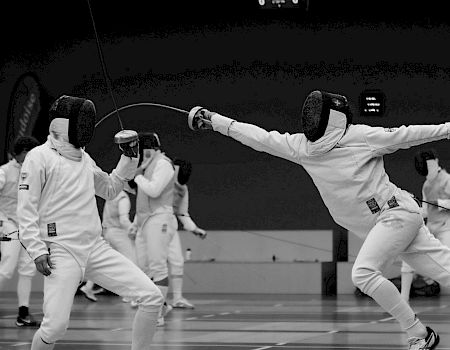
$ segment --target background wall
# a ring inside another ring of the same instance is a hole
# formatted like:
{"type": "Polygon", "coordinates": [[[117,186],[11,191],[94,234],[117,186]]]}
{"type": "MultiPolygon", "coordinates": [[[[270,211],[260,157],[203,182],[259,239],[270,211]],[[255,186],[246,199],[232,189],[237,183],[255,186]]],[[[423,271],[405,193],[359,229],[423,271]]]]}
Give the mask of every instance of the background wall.
{"type": "MultiPolygon", "coordinates": [[[[303,100],[312,89],[324,89],[347,95],[357,112],[359,92],[373,88],[382,89],[387,96],[387,110],[383,118],[355,118],[355,122],[387,126],[421,123],[441,123],[448,120],[450,82],[448,78],[450,53],[446,50],[450,37],[449,25],[439,17],[438,2],[424,9],[414,2],[391,4],[381,1],[379,7],[366,11],[356,2],[311,1],[310,11],[279,12],[255,9],[253,2],[231,1],[221,5],[204,2],[151,6],[139,1],[131,1],[117,8],[96,2],[92,8],[118,105],[150,101],[187,109],[199,105],[245,122],[255,123],[265,128],[291,132],[300,131],[298,119],[303,100]],[[346,12],[352,7],[355,15],[351,16],[346,12]]],[[[142,107],[121,112],[126,128],[157,131],[168,155],[191,159],[194,167],[191,183],[191,214],[201,227],[211,230],[262,230],[331,229],[334,225],[312,182],[303,169],[286,161],[256,152],[220,135],[212,133],[193,133],[188,129],[185,115],[168,110],[142,107]]],[[[25,72],[35,72],[51,101],[62,93],[89,97],[96,103],[99,118],[112,110],[113,106],[103,77],[87,5],[83,2],[67,2],[63,8],[55,2],[10,5],[9,21],[2,24],[3,39],[0,66],[0,139],[5,131],[10,93],[17,78],[25,72]]],[[[98,127],[88,150],[104,170],[111,170],[120,154],[112,140],[119,127],[116,118],[110,118],[98,127]]],[[[412,160],[416,149],[398,152],[385,158],[387,169],[392,179],[401,186],[419,195],[422,178],[416,174],[412,160]]],[[[440,154],[442,164],[450,167],[446,141],[433,143],[440,154]]],[[[39,124],[45,123],[45,115],[39,124]]]]}

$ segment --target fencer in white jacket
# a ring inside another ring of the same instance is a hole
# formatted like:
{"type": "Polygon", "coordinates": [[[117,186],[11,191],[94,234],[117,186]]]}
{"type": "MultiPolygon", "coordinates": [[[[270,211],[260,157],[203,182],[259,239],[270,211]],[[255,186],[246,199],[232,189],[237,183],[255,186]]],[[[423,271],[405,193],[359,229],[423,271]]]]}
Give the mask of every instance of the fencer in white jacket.
{"type": "MultiPolygon", "coordinates": [[[[421,151],[416,154],[414,160],[416,171],[425,178],[422,188],[422,215],[426,220],[426,224],[431,233],[446,246],[450,248],[450,174],[440,166],[436,150],[430,149],[425,151],[421,151]]],[[[401,271],[401,295],[408,302],[410,295],[415,272],[413,268],[403,261],[401,271]]],[[[433,280],[428,278],[428,276],[423,276],[427,284],[433,283],[433,280]]]]}
{"type": "Polygon", "coordinates": [[[158,312],[163,302],[162,294],[150,279],[131,261],[109,246],[101,236],[102,229],[95,198],[96,194],[105,199],[111,199],[118,195],[123,188],[125,182],[133,177],[139,158],[133,158],[133,153],[124,152],[115,170],[110,175],[101,170],[83,149],[93,136],[95,120],[95,108],[92,101],[76,97],[62,96],[55,101],[50,109],[50,134],[46,143],[29,152],[21,170],[18,195],[18,209],[20,239],[35,263],[37,268],[44,276],[44,317],[41,325],[33,337],[31,350],[52,349],[56,341],[62,338],[68,326],[71,308],[77,288],[84,277],[121,296],[132,298],[138,302],[139,308],[135,316],[132,332],[132,350],[150,349],[153,335],[155,331],[158,312]]]}
{"type": "Polygon", "coordinates": [[[174,159],[175,173],[173,204],[174,213],[177,218],[179,224],[178,228],[169,244],[168,256],[168,260],[171,280],[170,285],[172,289],[173,300],[171,305],[175,308],[188,309],[192,309],[195,307],[193,303],[186,299],[183,294],[184,258],[180,239],[178,231],[182,230],[190,232],[200,238],[205,239],[207,234],[206,231],[198,227],[189,214],[189,190],[187,185],[192,171],[192,165],[189,161],[180,159],[174,159]]]}
{"type": "Polygon", "coordinates": [[[410,349],[432,349],[439,343],[439,336],[430,328],[423,325],[392,283],[383,276],[383,271],[398,255],[420,273],[429,276],[443,284],[450,285],[450,249],[446,247],[430,233],[424,223],[419,206],[409,194],[391,182],[384,168],[383,155],[424,143],[450,138],[450,123],[435,125],[416,125],[387,128],[351,124],[351,111],[347,99],[343,96],[322,91],[312,91],[305,100],[301,116],[303,133],[283,134],[276,131],[267,131],[257,126],[241,122],[209,111],[201,107],[194,107],[189,113],[188,122],[191,129],[210,129],[230,137],[256,150],[280,157],[302,166],[311,177],[332,217],[340,225],[365,239],[353,267],[352,274],[353,283],[366,294],[370,296],[399,322],[402,329],[407,332],[410,349]]]}

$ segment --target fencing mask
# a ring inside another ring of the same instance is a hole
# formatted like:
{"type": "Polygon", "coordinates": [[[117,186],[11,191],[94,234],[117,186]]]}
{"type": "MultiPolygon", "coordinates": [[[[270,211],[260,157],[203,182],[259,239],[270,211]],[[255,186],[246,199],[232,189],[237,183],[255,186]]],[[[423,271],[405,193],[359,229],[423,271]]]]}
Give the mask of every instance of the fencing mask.
{"type": "Polygon", "coordinates": [[[303,132],[308,140],[312,142],[316,141],[323,136],[327,127],[330,113],[330,110],[334,110],[345,114],[347,121],[347,125],[352,122],[352,114],[346,97],[341,95],[316,90],[310,93],[307,97],[303,105],[301,116],[301,121],[303,132]]]}
{"type": "Polygon", "coordinates": [[[49,115],[50,121],[56,118],[61,118],[69,120],[68,134],[69,142],[77,148],[83,147],[87,145],[93,137],[95,128],[95,122],[96,112],[95,107],[92,101],[87,99],[63,95],[54,102],[50,108],[49,115]]]}
{"type": "Polygon", "coordinates": [[[177,179],[178,183],[182,185],[185,185],[188,181],[192,172],[192,165],[190,161],[179,159],[174,159],[174,164],[179,166],[178,174],[177,179]]]}
{"type": "Polygon", "coordinates": [[[428,171],[427,160],[430,160],[437,159],[437,154],[435,150],[431,149],[430,150],[418,152],[415,157],[414,162],[415,160],[415,166],[416,170],[419,174],[423,176],[427,176],[428,175],[428,171]]]}

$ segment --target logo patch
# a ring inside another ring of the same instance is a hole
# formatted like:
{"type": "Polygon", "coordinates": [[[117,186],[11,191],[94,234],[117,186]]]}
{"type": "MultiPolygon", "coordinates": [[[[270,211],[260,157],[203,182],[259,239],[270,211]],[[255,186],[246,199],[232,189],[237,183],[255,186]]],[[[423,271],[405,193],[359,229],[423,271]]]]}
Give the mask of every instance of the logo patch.
{"type": "Polygon", "coordinates": [[[378,204],[374,198],[369,199],[371,200],[366,201],[366,202],[373,215],[381,210],[378,204]]]}
{"type": "Polygon", "coordinates": [[[384,131],[387,132],[394,132],[399,128],[384,128],[384,131]]]}
{"type": "Polygon", "coordinates": [[[20,184],[18,189],[21,190],[29,190],[29,185],[27,184],[20,184]]]}
{"type": "Polygon", "coordinates": [[[399,205],[394,195],[392,198],[387,201],[387,203],[390,209],[394,208],[399,206],[399,205]]]}
{"type": "Polygon", "coordinates": [[[48,225],[47,223],[48,236],[51,237],[57,236],[56,227],[56,223],[49,223],[48,225]]]}

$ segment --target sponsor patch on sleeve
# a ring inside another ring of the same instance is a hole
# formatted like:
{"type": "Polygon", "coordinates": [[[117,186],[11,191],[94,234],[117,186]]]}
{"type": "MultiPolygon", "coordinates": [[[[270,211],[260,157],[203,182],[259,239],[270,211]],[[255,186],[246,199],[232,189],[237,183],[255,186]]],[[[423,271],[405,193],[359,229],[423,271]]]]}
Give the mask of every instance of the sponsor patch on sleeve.
{"type": "Polygon", "coordinates": [[[18,189],[21,190],[29,190],[29,185],[27,184],[20,184],[18,189]]]}

